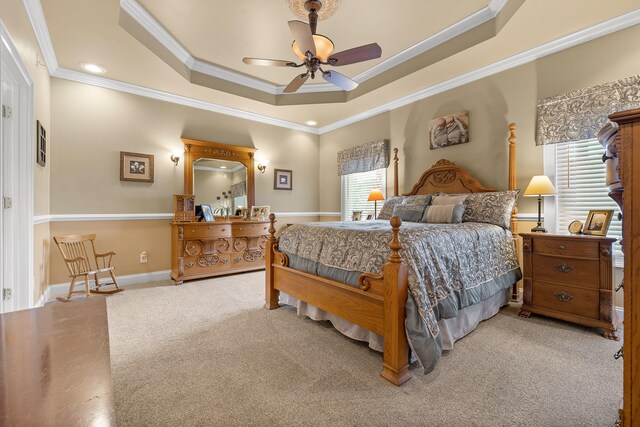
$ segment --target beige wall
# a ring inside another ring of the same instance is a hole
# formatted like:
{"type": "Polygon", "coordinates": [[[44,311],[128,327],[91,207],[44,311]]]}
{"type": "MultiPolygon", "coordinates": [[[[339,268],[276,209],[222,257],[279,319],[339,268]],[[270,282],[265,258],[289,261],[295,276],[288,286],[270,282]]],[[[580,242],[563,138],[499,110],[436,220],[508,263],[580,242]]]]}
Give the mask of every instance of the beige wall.
{"type": "MultiPolygon", "coordinates": [[[[39,49],[36,39],[24,8],[23,2],[19,0],[3,0],[0,9],[0,18],[7,29],[18,50],[18,53],[28,70],[33,83],[34,109],[34,121],[31,126],[35,129],[35,121],[39,120],[47,131],[47,141],[49,153],[56,140],[51,128],[50,105],[50,79],[47,68],[44,64],[43,56],[39,49]]],[[[46,253],[48,246],[48,225],[44,224],[34,228],[34,301],[38,301],[48,280],[47,258],[46,253]]],[[[45,215],[49,213],[50,190],[50,160],[44,168],[36,164],[34,159],[34,215],[45,215]]]]}
{"type": "MultiPolygon", "coordinates": [[[[543,149],[534,144],[537,99],[634,75],[640,70],[640,50],[632,48],[640,38],[640,25],[480,80],[351,125],[320,136],[320,145],[320,211],[340,211],[340,180],[335,171],[337,152],[344,148],[383,138],[390,138],[392,147],[399,147],[400,165],[399,187],[401,192],[409,190],[423,172],[439,159],[446,158],[469,170],[479,178],[484,185],[504,189],[508,187],[507,127],[510,122],[518,123],[518,155],[517,164],[518,186],[524,190],[532,175],[543,174],[543,149]],[[468,110],[470,125],[470,143],[434,150],[428,148],[427,124],[430,120],[460,110],[468,110]]],[[[519,202],[520,212],[533,213],[537,210],[535,200],[521,197],[519,202]]],[[[387,170],[387,193],[392,194],[393,182],[392,167],[387,170]]]]}
{"type": "Polygon", "coordinates": [[[51,193],[51,214],[90,213],[171,213],[171,195],[183,193],[183,160],[176,168],[169,158],[172,150],[181,149],[180,137],[258,148],[256,156],[271,160],[266,174],[256,173],[256,205],[271,205],[272,211],[289,212],[314,212],[318,210],[318,136],[133,95],[59,79],[52,79],[53,126],[58,142],[52,150],[51,193]],[[153,154],[155,158],[155,183],[124,182],[119,180],[119,151],[153,154]],[[273,168],[293,169],[296,182],[293,191],[273,191],[273,168]]]}
{"type": "MultiPolygon", "coordinates": [[[[171,213],[172,194],[183,194],[183,161],[176,167],[169,159],[171,151],[182,147],[181,137],[258,148],[256,156],[271,161],[264,175],[256,171],[256,205],[271,205],[271,212],[318,212],[318,136],[227,116],[64,80],[52,79],[53,127],[58,140],[51,153],[51,214],[144,213],[171,213]],[[119,178],[119,151],[127,151],[154,155],[155,183],[122,182],[119,178]],[[293,191],[273,190],[273,168],[292,169],[295,177],[293,191]]],[[[112,250],[118,253],[116,260],[117,275],[125,275],[170,269],[170,233],[169,220],[132,220],[128,221],[99,221],[51,222],[51,235],[97,233],[100,250],[112,250]],[[149,263],[139,264],[139,252],[149,250],[149,263]]],[[[68,281],[62,260],[57,251],[52,251],[50,284],[68,281]]],[[[304,220],[317,220],[317,217],[282,218],[281,224],[304,220]]]]}

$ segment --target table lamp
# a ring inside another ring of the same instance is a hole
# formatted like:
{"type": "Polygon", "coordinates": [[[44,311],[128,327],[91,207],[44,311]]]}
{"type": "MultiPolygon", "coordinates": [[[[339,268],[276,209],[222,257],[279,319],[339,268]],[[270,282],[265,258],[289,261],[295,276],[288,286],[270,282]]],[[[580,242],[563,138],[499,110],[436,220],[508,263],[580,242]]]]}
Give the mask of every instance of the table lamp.
{"type": "Polygon", "coordinates": [[[550,179],[544,175],[537,176],[534,176],[531,180],[523,195],[529,197],[538,196],[538,217],[537,226],[531,229],[532,232],[547,232],[547,230],[542,226],[541,213],[542,196],[547,196],[556,194],[556,190],[550,179]]]}
{"type": "Polygon", "coordinates": [[[377,201],[381,201],[385,199],[380,189],[375,189],[371,191],[369,196],[368,201],[374,201],[374,219],[377,219],[377,201]]]}

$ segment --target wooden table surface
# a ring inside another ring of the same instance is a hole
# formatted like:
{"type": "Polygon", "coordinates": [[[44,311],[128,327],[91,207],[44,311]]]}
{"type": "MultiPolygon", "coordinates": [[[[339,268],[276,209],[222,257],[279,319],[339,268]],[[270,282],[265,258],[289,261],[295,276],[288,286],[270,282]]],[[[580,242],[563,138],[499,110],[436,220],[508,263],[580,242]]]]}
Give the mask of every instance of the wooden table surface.
{"type": "Polygon", "coordinates": [[[53,303],[41,308],[19,311],[0,315],[0,426],[115,426],[115,412],[111,374],[107,315],[105,298],[101,296],[92,296],[88,299],[64,303],[53,303]]]}

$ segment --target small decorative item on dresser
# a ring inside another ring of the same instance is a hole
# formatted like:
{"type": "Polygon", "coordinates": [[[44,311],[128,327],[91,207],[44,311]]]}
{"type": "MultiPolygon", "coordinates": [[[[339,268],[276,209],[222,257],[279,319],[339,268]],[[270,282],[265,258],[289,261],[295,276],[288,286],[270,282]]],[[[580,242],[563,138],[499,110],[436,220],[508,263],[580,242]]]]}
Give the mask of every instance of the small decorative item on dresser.
{"type": "Polygon", "coordinates": [[[251,219],[263,221],[267,220],[270,212],[270,207],[268,206],[253,206],[251,210],[251,219]]]}
{"type": "Polygon", "coordinates": [[[188,222],[195,221],[195,196],[190,194],[179,194],[177,195],[173,195],[173,205],[174,221],[181,222],[188,222]]]}
{"type": "Polygon", "coordinates": [[[533,313],[543,315],[588,326],[602,328],[604,337],[618,341],[617,326],[618,322],[614,308],[613,273],[613,252],[612,245],[617,239],[604,237],[576,235],[560,235],[536,233],[520,233],[523,238],[524,300],[519,316],[528,317],[533,313]]]}
{"type": "Polygon", "coordinates": [[[577,235],[582,234],[583,223],[579,220],[575,220],[570,223],[568,227],[568,231],[572,234],[577,235]]]}
{"type": "Polygon", "coordinates": [[[370,214],[368,214],[366,218],[366,220],[370,220],[374,219],[374,215],[370,214]]]}
{"type": "Polygon", "coordinates": [[[274,190],[292,190],[292,170],[274,169],[274,190]]]}
{"type": "Polygon", "coordinates": [[[154,183],[154,156],[152,155],[126,152],[120,152],[120,181],[132,181],[154,183]]]}
{"type": "Polygon", "coordinates": [[[352,216],[352,221],[360,221],[362,216],[362,211],[353,211],[352,216]]]}
{"type": "Polygon", "coordinates": [[[613,213],[613,210],[590,210],[586,221],[583,233],[585,234],[594,235],[604,236],[607,234],[611,221],[613,213]]]}
{"type": "Polygon", "coordinates": [[[205,222],[215,222],[215,219],[212,210],[211,206],[207,204],[202,204],[201,206],[203,217],[204,215],[205,222]]]}

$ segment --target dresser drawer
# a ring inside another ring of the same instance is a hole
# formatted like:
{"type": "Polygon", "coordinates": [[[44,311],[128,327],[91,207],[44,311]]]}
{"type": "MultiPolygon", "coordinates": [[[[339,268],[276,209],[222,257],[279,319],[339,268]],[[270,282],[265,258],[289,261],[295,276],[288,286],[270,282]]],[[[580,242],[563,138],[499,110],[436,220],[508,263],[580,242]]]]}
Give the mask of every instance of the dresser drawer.
{"type": "Polygon", "coordinates": [[[232,223],[233,233],[233,237],[250,236],[255,236],[268,235],[269,223],[232,223]]]}
{"type": "Polygon", "coordinates": [[[537,254],[563,255],[566,256],[578,257],[599,258],[599,245],[598,241],[590,241],[586,240],[574,241],[566,239],[554,239],[536,238],[533,243],[533,252],[537,254]]]}
{"type": "Polygon", "coordinates": [[[194,225],[184,225],[184,239],[191,239],[195,238],[200,239],[205,238],[224,238],[231,237],[231,225],[227,223],[228,224],[216,224],[194,225]]]}
{"type": "Polygon", "coordinates": [[[191,257],[186,257],[182,260],[184,268],[184,276],[197,275],[206,274],[210,272],[222,272],[230,269],[231,264],[230,253],[224,254],[213,254],[191,257]]]}
{"type": "Polygon", "coordinates": [[[534,281],[532,292],[532,306],[549,309],[564,313],[568,313],[593,319],[599,319],[599,292],[595,290],[582,289],[542,282],[534,281]]]}
{"type": "Polygon", "coordinates": [[[600,278],[599,261],[586,259],[575,259],[551,256],[547,255],[533,254],[533,278],[539,280],[567,284],[596,289],[599,289],[600,278]]]}

